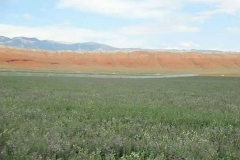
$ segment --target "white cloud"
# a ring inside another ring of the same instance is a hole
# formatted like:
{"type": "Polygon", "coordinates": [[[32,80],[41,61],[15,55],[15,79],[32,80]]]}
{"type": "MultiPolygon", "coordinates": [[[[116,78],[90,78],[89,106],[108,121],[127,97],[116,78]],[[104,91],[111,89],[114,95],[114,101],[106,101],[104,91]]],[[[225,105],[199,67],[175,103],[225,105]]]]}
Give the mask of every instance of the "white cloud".
{"type": "Polygon", "coordinates": [[[188,49],[186,50],[191,49],[201,49],[201,47],[203,47],[198,44],[194,42],[190,41],[181,41],[183,42],[179,42],[174,44],[162,46],[163,49],[167,49],[172,50],[170,49],[176,50],[174,49],[179,50],[181,50],[188,49]]]}
{"type": "Polygon", "coordinates": [[[233,14],[240,13],[240,1],[238,0],[192,0],[199,3],[203,3],[211,5],[216,9],[211,10],[207,10],[201,13],[203,15],[208,15],[208,16],[220,13],[229,14],[233,14]]]}
{"type": "Polygon", "coordinates": [[[148,35],[155,34],[153,35],[160,34],[171,33],[188,32],[196,32],[200,30],[198,27],[192,27],[185,25],[181,24],[177,24],[173,25],[170,23],[166,23],[164,24],[159,24],[143,25],[139,25],[124,27],[119,29],[118,32],[124,35],[148,35]]]}
{"type": "Polygon", "coordinates": [[[198,48],[200,45],[197,44],[189,41],[184,41],[186,42],[181,42],[180,44],[180,48],[198,48]]]}
{"type": "Polygon", "coordinates": [[[22,15],[22,17],[28,20],[32,19],[36,18],[35,17],[29,14],[26,13],[22,15]]]}
{"type": "Polygon", "coordinates": [[[226,28],[227,31],[232,34],[240,34],[240,27],[230,27],[226,28]]]}
{"type": "Polygon", "coordinates": [[[170,46],[166,46],[164,47],[163,48],[163,49],[170,50],[180,50],[182,48],[170,46]]]}
{"type": "Polygon", "coordinates": [[[9,15],[12,17],[17,18],[24,19],[28,20],[35,19],[35,17],[27,13],[23,14],[17,14],[13,13],[9,15]]]}
{"type": "Polygon", "coordinates": [[[232,1],[226,0],[221,0],[221,1],[219,0],[218,9],[218,11],[223,13],[230,14],[234,14],[238,12],[239,14],[240,10],[240,1],[238,0],[230,0],[232,1]]]}
{"type": "Polygon", "coordinates": [[[144,18],[148,19],[148,23],[137,24],[132,26],[127,26],[117,30],[121,35],[139,35],[156,34],[184,32],[196,32],[200,30],[198,26],[199,23],[203,23],[206,19],[210,19],[212,15],[220,13],[230,14],[234,14],[240,12],[240,0],[231,0],[231,2],[228,0],[168,0],[170,1],[162,0],[100,0],[59,0],[56,6],[60,9],[68,8],[72,8],[81,12],[90,12],[114,17],[127,18],[144,18]],[[198,13],[188,14],[181,11],[181,7],[186,3],[205,4],[212,6],[215,9],[211,10],[206,10],[202,12],[198,13]]]}
{"type": "Polygon", "coordinates": [[[182,42],[180,45],[184,47],[188,47],[192,45],[188,42],[182,42]]]}
{"type": "Polygon", "coordinates": [[[102,1],[96,0],[80,0],[82,1],[76,0],[60,0],[60,1],[57,6],[61,9],[64,8],[73,8],[80,11],[98,13],[106,15],[119,17],[130,18],[159,18],[164,16],[168,14],[172,8],[174,8],[176,4],[174,3],[163,0],[144,0],[140,1],[128,0],[100,0],[102,1]]]}
{"type": "Polygon", "coordinates": [[[90,12],[114,17],[129,18],[144,18],[148,19],[148,23],[137,24],[132,26],[127,26],[117,30],[120,35],[127,35],[129,36],[159,34],[168,33],[191,32],[196,32],[200,30],[199,23],[203,23],[206,19],[210,19],[214,14],[223,13],[230,14],[234,14],[240,11],[240,0],[231,0],[231,2],[228,0],[168,0],[170,1],[162,0],[100,0],[60,0],[57,6],[59,9],[70,8],[83,12],[90,12]],[[213,10],[206,10],[200,13],[187,14],[181,11],[181,7],[186,3],[207,4],[213,7],[213,10]]]}
{"type": "MultiPolygon", "coordinates": [[[[195,0],[146,0],[100,0],[60,0],[57,6],[59,9],[68,8],[73,8],[73,9],[85,12],[90,12],[112,16],[128,18],[153,18],[158,19],[168,15],[176,11],[182,7],[186,3],[197,3],[195,4],[201,3],[210,5],[216,9],[212,10],[206,10],[201,13],[202,16],[208,16],[219,13],[234,14],[240,12],[240,0],[195,0]]],[[[176,14],[175,17],[182,16],[177,14],[176,14]]]]}

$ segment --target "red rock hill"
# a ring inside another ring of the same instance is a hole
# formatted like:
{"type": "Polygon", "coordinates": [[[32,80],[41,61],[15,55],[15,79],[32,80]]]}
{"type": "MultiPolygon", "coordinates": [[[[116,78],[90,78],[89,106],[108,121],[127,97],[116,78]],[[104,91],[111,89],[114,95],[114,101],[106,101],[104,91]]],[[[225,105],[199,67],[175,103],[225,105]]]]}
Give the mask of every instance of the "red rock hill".
{"type": "Polygon", "coordinates": [[[240,53],[209,53],[187,52],[178,52],[150,51],[140,51],[124,52],[120,51],[116,52],[77,52],[65,51],[57,52],[34,50],[20,49],[5,47],[0,47],[0,70],[5,70],[39,71],[50,71],[73,72],[90,72],[113,73],[140,73],[155,74],[178,73],[196,73],[204,75],[240,75],[240,53]]]}

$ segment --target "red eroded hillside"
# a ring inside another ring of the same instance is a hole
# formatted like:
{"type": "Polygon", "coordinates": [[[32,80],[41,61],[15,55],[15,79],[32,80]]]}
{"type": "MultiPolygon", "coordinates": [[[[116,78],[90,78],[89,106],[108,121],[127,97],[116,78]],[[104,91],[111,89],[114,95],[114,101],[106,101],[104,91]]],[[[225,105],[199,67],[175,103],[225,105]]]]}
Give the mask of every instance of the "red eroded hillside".
{"type": "Polygon", "coordinates": [[[161,51],[140,51],[124,52],[120,51],[116,52],[78,52],[64,51],[58,52],[34,50],[20,49],[5,47],[0,47],[0,70],[5,70],[39,71],[50,71],[73,72],[83,72],[120,73],[144,73],[155,74],[178,73],[195,73],[207,75],[220,75],[224,74],[229,75],[240,75],[240,53],[205,53],[189,52],[173,53],[161,51]]]}

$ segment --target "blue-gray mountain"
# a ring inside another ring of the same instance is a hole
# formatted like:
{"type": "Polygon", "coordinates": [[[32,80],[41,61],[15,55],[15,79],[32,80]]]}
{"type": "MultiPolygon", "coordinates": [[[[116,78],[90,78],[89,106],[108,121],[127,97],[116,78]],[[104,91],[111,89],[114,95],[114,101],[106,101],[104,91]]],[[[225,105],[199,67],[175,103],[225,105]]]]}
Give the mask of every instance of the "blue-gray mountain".
{"type": "MultiPolygon", "coordinates": [[[[59,42],[48,40],[40,40],[36,38],[19,37],[9,38],[4,36],[0,36],[0,45],[15,47],[20,48],[31,49],[50,50],[57,51],[64,50],[79,51],[77,50],[84,51],[112,51],[121,50],[125,51],[142,50],[151,50],[151,49],[131,48],[121,48],[113,47],[108,45],[92,42],[77,43],[71,44],[67,44],[59,42]]],[[[194,49],[190,51],[203,52],[219,52],[221,51],[213,50],[196,50],[194,49]]],[[[163,51],[174,52],[179,52],[180,50],[175,50],[176,49],[170,50],[167,49],[163,51]]],[[[187,50],[182,50],[180,51],[185,51],[187,50]]]]}
{"type": "Polygon", "coordinates": [[[66,44],[58,42],[46,40],[40,40],[36,38],[18,37],[12,38],[12,39],[7,37],[1,36],[0,37],[0,45],[16,47],[21,48],[32,49],[51,50],[57,51],[62,50],[70,50],[75,51],[79,50],[86,51],[91,51],[102,50],[106,51],[121,50],[121,49],[107,45],[93,42],[78,43],[72,44],[66,44]]]}

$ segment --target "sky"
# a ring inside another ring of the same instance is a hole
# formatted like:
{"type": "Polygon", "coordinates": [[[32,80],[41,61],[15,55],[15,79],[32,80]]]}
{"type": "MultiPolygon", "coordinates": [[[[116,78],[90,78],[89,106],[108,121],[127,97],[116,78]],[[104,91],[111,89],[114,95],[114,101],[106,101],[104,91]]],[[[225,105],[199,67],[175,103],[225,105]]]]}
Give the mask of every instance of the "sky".
{"type": "Polygon", "coordinates": [[[52,40],[67,43],[96,42],[123,48],[166,49],[191,49],[212,50],[235,51],[240,51],[240,0],[0,0],[0,35],[12,38],[15,37],[35,37],[41,40],[52,40]]]}

